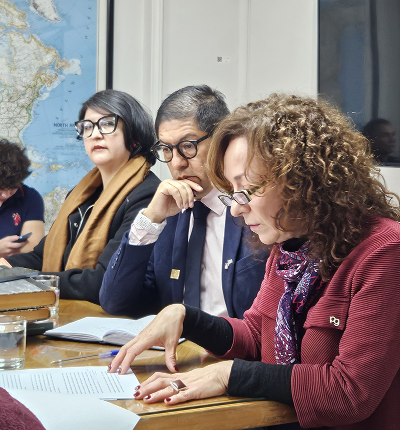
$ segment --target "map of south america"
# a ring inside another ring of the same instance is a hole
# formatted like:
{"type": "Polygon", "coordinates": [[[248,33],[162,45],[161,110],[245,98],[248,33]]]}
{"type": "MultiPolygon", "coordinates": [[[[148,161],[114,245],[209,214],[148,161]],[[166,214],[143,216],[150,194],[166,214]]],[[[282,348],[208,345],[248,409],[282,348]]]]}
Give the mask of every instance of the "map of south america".
{"type": "Polygon", "coordinates": [[[50,227],[67,193],[93,166],[86,155],[81,141],[77,141],[74,126],[81,104],[96,91],[97,14],[97,0],[19,0],[11,2],[0,0],[0,137],[23,145],[30,160],[32,173],[25,183],[37,189],[45,199],[46,213],[46,231],[50,227]]]}

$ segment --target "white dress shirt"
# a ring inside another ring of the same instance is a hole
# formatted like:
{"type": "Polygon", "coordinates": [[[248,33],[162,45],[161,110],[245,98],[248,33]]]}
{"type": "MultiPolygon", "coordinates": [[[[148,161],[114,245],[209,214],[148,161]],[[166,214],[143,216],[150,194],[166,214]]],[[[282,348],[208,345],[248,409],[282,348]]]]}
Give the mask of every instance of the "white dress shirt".
{"type": "MultiPolygon", "coordinates": [[[[222,258],[225,229],[226,209],[225,205],[218,199],[219,191],[213,188],[211,192],[201,199],[202,203],[211,209],[207,217],[207,224],[205,240],[202,257],[201,275],[200,284],[200,308],[208,313],[219,316],[228,316],[222,288],[222,258]]],[[[146,209],[142,209],[138,214],[131,226],[129,237],[129,245],[143,245],[154,243],[164,228],[168,220],[165,220],[159,224],[153,223],[141,213],[146,209]]],[[[188,240],[189,240],[193,227],[193,214],[192,212],[189,225],[188,240]]]]}

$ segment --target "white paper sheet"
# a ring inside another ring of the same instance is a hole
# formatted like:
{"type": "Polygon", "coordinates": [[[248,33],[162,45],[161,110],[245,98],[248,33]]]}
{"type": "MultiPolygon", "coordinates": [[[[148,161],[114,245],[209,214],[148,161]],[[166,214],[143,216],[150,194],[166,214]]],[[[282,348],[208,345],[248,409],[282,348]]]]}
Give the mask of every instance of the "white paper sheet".
{"type": "Polygon", "coordinates": [[[117,406],[89,396],[59,394],[43,392],[34,392],[23,390],[7,389],[8,392],[33,412],[47,430],[69,430],[74,429],[97,430],[132,430],[140,419],[138,415],[117,406]]]}
{"type": "Polygon", "coordinates": [[[116,373],[107,373],[107,367],[103,366],[88,366],[86,367],[52,368],[38,369],[14,370],[0,372],[0,387],[7,389],[17,389],[65,394],[90,395],[104,400],[133,399],[134,388],[140,383],[132,371],[124,375],[120,375],[116,373]]]}

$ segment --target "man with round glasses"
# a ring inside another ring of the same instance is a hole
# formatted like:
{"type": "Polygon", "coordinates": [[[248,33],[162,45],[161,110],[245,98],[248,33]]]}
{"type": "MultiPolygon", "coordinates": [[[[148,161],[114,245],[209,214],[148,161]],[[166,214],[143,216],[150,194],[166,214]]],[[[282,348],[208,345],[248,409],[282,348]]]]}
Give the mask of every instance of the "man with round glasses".
{"type": "Polygon", "coordinates": [[[171,161],[173,157],[173,150],[175,147],[180,156],[186,159],[190,159],[194,158],[197,154],[197,145],[201,142],[211,137],[211,132],[201,138],[197,140],[181,140],[178,144],[174,145],[170,145],[163,143],[159,141],[153,146],[152,150],[154,154],[159,161],[167,163],[171,161]]]}
{"type": "Polygon", "coordinates": [[[255,257],[250,242],[251,231],[234,220],[224,202],[218,198],[220,192],[213,188],[207,174],[206,163],[212,133],[219,121],[229,113],[223,94],[205,85],[185,87],[173,93],[165,99],[158,110],[155,125],[158,140],[151,150],[158,160],[167,164],[173,178],[162,181],[148,207],[141,211],[135,219],[129,231],[125,233],[120,246],[109,263],[100,292],[100,304],[108,313],[138,317],[158,312],[164,307],[173,303],[182,303],[198,307],[214,315],[226,315],[242,318],[244,311],[250,307],[259,289],[264,273],[267,251],[260,251],[255,257]]]}

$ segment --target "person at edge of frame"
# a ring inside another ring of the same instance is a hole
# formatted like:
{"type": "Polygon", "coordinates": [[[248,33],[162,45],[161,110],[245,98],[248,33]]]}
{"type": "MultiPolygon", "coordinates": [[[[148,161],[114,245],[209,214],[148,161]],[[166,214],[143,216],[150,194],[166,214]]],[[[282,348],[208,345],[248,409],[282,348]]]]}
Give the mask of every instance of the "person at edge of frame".
{"type": "Polygon", "coordinates": [[[31,251],[39,242],[43,237],[45,232],[44,227],[44,205],[42,197],[35,189],[28,186],[22,182],[31,174],[29,168],[31,163],[25,153],[25,149],[16,144],[11,142],[6,139],[0,139],[0,259],[12,255],[31,251]],[[20,236],[31,234],[26,241],[16,242],[20,236]]]}

